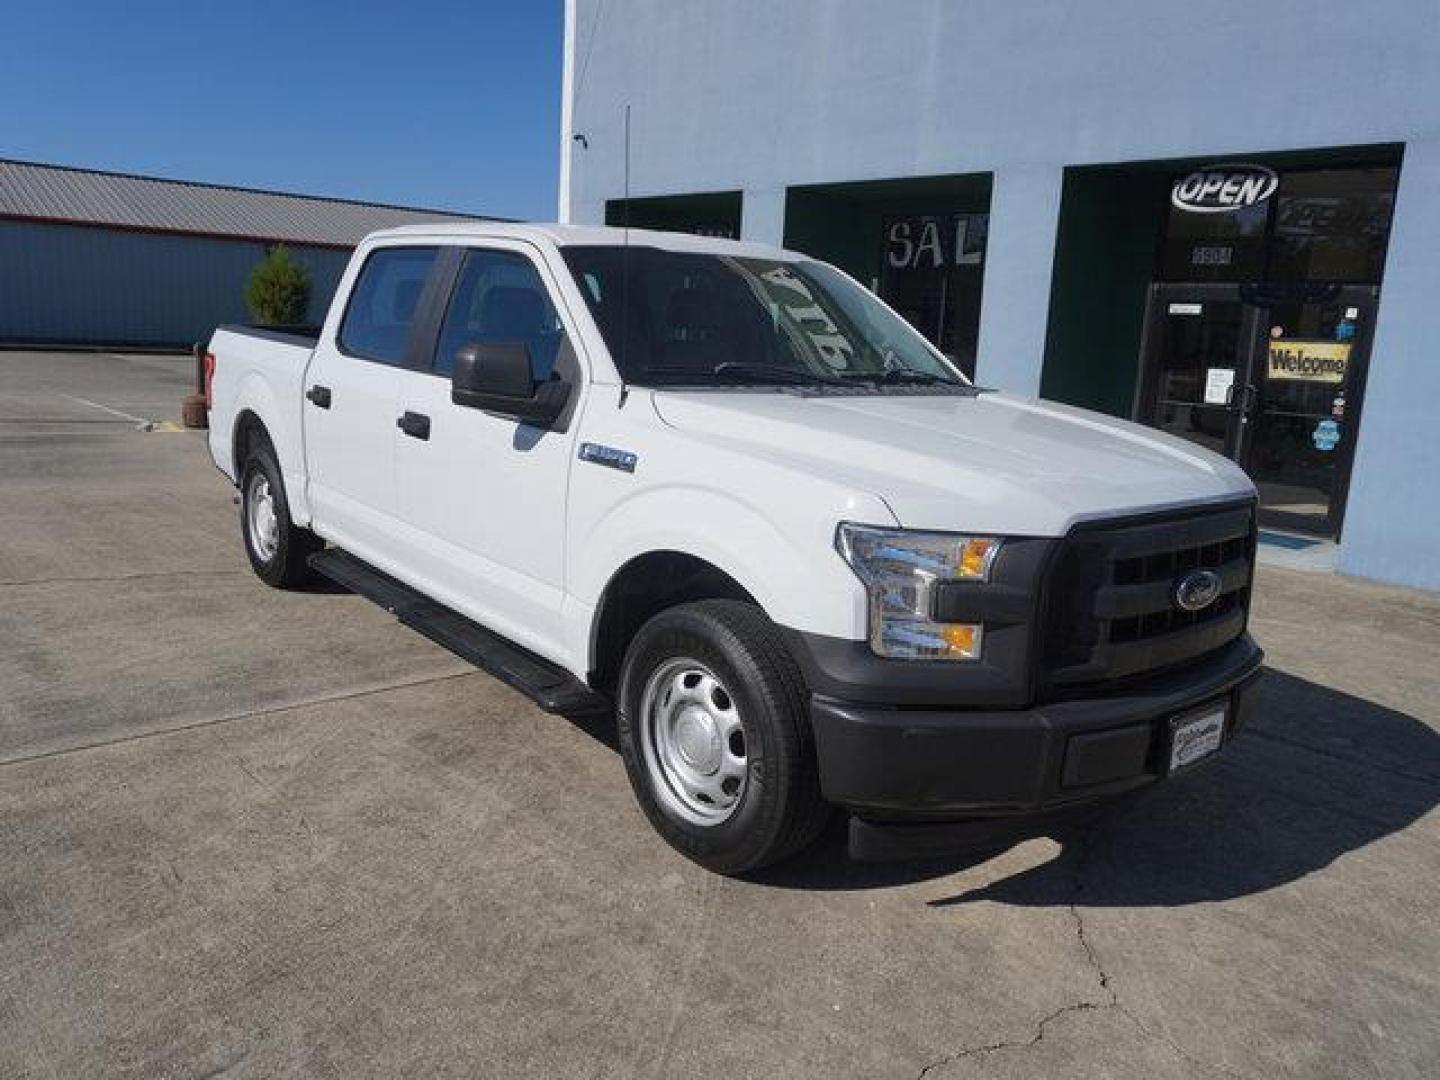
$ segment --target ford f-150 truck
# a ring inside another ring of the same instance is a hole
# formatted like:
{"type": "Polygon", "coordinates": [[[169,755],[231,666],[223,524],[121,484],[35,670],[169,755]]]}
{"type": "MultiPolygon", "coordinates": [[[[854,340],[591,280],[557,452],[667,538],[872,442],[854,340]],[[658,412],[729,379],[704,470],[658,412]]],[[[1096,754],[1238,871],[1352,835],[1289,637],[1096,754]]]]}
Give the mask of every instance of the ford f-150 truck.
{"type": "Polygon", "coordinates": [[[374,234],[358,246],[319,329],[220,327],[206,356],[211,454],[237,488],[244,548],[257,575],[283,588],[317,571],[385,605],[403,621],[561,713],[613,707],[628,779],[650,822],[682,854],[721,873],[742,873],[787,857],[814,838],[835,806],[850,813],[850,847],[860,858],[916,852],[1033,830],[1181,771],[1227,745],[1241,724],[1262,655],[1246,630],[1256,541],[1255,488],[1234,464],[1185,441],[1109,417],[977,387],[890,308],[838,269],[800,254],[744,242],[632,230],[478,223],[416,226],[374,234]]]}

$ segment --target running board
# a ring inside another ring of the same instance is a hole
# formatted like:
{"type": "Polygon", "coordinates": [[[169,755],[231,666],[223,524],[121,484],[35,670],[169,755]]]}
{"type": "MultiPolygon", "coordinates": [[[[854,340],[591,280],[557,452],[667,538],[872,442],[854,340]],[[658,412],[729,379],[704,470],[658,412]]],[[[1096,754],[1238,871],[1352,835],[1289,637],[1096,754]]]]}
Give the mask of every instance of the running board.
{"type": "Polygon", "coordinates": [[[609,700],[586,686],[569,673],[415,590],[340,549],[332,548],[310,555],[308,564],[321,575],[383,607],[402,623],[530,697],[541,708],[551,713],[582,714],[611,709],[609,700]]]}

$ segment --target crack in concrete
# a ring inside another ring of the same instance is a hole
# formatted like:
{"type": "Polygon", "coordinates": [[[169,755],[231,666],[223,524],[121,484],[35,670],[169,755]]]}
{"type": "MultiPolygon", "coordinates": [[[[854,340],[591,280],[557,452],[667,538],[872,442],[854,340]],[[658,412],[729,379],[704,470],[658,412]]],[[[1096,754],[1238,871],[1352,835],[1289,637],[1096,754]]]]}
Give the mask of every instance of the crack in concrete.
{"type": "Polygon", "coordinates": [[[934,1070],[971,1057],[984,1056],[1002,1051],[1030,1049],[1043,1042],[1047,1028],[1054,1022],[1071,1013],[1093,1011],[1110,1007],[1087,1002],[1078,1002],[1063,1006],[1047,1015],[1037,1023],[1035,1033],[1030,1039],[1022,1041],[1011,1040],[963,1048],[956,1052],[925,1065],[917,1075],[916,1080],[922,1080],[934,1070]]]}
{"type": "Polygon", "coordinates": [[[0,759],[0,768],[107,748],[159,737],[186,733],[248,719],[256,719],[314,706],[334,703],[478,675],[486,675],[479,668],[469,669],[361,688],[332,695],[321,695],[173,726],[121,735],[111,739],[0,759]]]}
{"type": "Polygon", "coordinates": [[[237,1067],[245,1062],[252,1055],[252,1048],[247,1046],[231,1054],[227,1060],[215,1067],[197,1076],[197,1080],[216,1080],[233,1072],[237,1067]]]}
{"type": "Polygon", "coordinates": [[[1091,831],[1080,838],[1080,852],[1075,861],[1073,898],[1068,908],[1075,923],[1077,938],[1106,998],[1103,1008],[1115,1010],[1132,1024],[1145,1036],[1162,1042],[1176,1055],[1190,1064],[1234,1077],[1235,1073],[1218,1063],[1201,1060],[1192,1055],[1167,1033],[1153,1029],[1121,1002],[1108,972],[1100,961],[1087,933],[1086,924],[1079,905],[1079,898],[1084,889],[1083,875],[1096,841],[1091,831]]]}
{"type": "Polygon", "coordinates": [[[0,580],[0,587],[11,587],[60,584],[91,583],[113,583],[161,578],[202,576],[211,577],[248,575],[249,571],[238,569],[185,569],[135,573],[118,575],[74,576],[61,576],[31,579],[14,579],[0,580]]]}
{"type": "Polygon", "coordinates": [[[1110,1006],[1118,1006],[1118,995],[1111,985],[1109,975],[1100,962],[1087,934],[1085,922],[1079,908],[1079,898],[1084,889],[1083,872],[1090,858],[1094,844],[1093,833],[1087,832],[1079,838],[1079,852],[1074,861],[1072,899],[1067,907],[1075,925],[1077,939],[1085,954],[1087,963],[1096,975],[1101,990],[1105,992],[1110,1006]]]}
{"type": "Polygon", "coordinates": [[[305,832],[308,850],[313,860],[317,848],[315,830],[303,812],[290,810],[282,792],[251,769],[240,752],[236,751],[231,754],[236,766],[248,779],[282,806],[286,807],[286,813],[293,813],[305,832]]]}
{"type": "Polygon", "coordinates": [[[917,1075],[917,1080],[922,1080],[934,1070],[970,1057],[983,1056],[1003,1051],[1029,1049],[1043,1042],[1048,1025],[1071,1013],[1093,1011],[1107,1006],[1099,1006],[1089,1002],[1078,1002],[1061,1007],[1044,1017],[1037,1023],[1035,1033],[1030,1039],[1023,1041],[1004,1041],[965,1048],[925,1065],[917,1075]]]}
{"type": "Polygon", "coordinates": [[[1049,1026],[1070,1014],[1113,1011],[1124,1017],[1145,1037],[1159,1041],[1178,1057],[1189,1064],[1233,1078],[1239,1076],[1226,1066],[1196,1058],[1165,1032],[1154,1030],[1121,1002],[1109,973],[1101,962],[1089,935],[1078,903],[1084,888],[1083,874],[1094,847],[1094,832],[1087,832],[1078,839],[1079,851],[1073,861],[1072,877],[1073,885],[1068,911],[1074,925],[1076,939],[1084,954],[1086,964],[1094,974],[1104,999],[1099,1002],[1081,1000],[1064,1005],[1043,1016],[1036,1024],[1033,1033],[1028,1039],[1001,1041],[965,1047],[925,1064],[916,1076],[916,1080],[923,1080],[936,1070],[966,1059],[1004,1052],[1029,1050],[1043,1043],[1049,1026]]]}

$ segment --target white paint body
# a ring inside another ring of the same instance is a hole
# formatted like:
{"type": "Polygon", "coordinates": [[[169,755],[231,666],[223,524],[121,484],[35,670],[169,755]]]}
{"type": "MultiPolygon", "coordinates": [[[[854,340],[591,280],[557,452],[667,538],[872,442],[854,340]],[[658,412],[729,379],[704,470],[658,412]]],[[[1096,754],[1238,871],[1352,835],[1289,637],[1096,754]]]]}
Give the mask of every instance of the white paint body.
{"type": "MultiPolygon", "coordinates": [[[[1157,431],[1084,411],[1009,395],[826,397],[781,388],[622,390],[618,372],[559,252],[565,244],[621,243],[619,230],[487,224],[419,227],[374,234],[355,251],[314,350],[225,330],[216,332],[210,446],[218,467],[237,480],[232,443],[237,417],[252,411],[266,427],[279,457],[294,521],[584,679],[593,667],[596,613],[611,579],[632,559],[656,551],[679,551],[707,561],[739,582],[782,626],[852,640],[866,638],[865,591],[833,546],[840,521],[979,534],[1057,537],[1084,520],[1253,496],[1253,485],[1233,462],[1157,431]],[[550,290],[579,361],[578,402],[568,431],[545,431],[452,403],[445,377],[350,358],[334,347],[339,320],[360,264],[379,245],[421,244],[518,250],[533,260],[550,290]],[[630,451],[639,459],[633,474],[578,459],[583,441],[630,451]],[[432,417],[432,437],[424,443],[402,435],[395,422],[407,408],[432,417]],[[334,408],[315,409],[302,396],[316,382],[333,388],[334,408]]],[[[798,260],[800,255],[754,244],[632,230],[630,241],[670,249],[798,260]]]]}

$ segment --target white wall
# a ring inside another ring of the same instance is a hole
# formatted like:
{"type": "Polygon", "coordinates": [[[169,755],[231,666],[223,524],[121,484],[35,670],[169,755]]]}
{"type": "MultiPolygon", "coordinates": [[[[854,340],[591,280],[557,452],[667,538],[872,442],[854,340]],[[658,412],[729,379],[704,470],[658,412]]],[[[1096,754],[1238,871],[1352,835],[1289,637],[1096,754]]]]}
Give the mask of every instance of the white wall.
{"type": "Polygon", "coordinates": [[[1433,1],[1214,0],[1204,4],[1166,0],[804,0],[575,0],[573,130],[585,133],[588,151],[564,134],[574,221],[603,222],[604,202],[622,192],[624,105],[632,106],[631,192],[638,196],[742,189],[746,235],[776,241],[783,233],[783,192],[790,185],[974,172],[995,173],[978,370],[982,381],[1032,393],[1039,385],[1062,168],[1073,165],[1395,142],[1408,143],[1341,563],[1352,572],[1437,587],[1440,556],[1421,549],[1440,526],[1440,470],[1427,408],[1440,406],[1440,366],[1425,350],[1440,292],[1434,243],[1440,232],[1440,3],[1433,1]]]}
{"type": "Polygon", "coordinates": [[[1344,572],[1440,590],[1440,463],[1440,285],[1440,142],[1433,138],[1408,142],[1402,167],[1378,319],[1340,555],[1340,567],[1344,572]]]}

